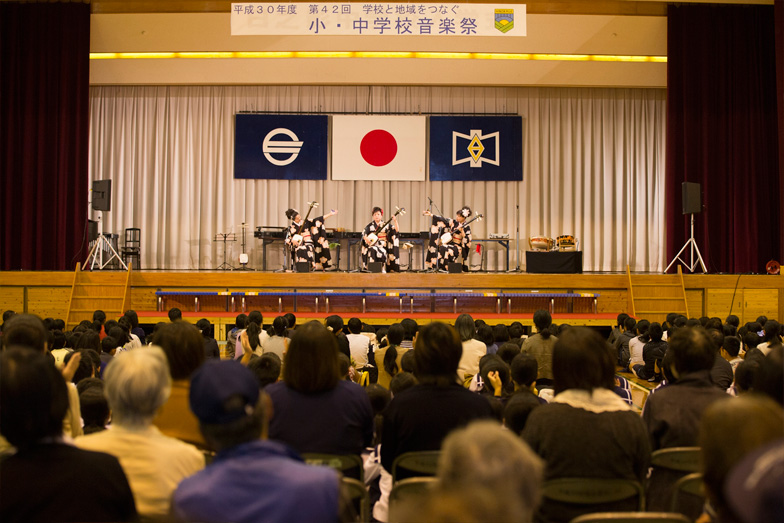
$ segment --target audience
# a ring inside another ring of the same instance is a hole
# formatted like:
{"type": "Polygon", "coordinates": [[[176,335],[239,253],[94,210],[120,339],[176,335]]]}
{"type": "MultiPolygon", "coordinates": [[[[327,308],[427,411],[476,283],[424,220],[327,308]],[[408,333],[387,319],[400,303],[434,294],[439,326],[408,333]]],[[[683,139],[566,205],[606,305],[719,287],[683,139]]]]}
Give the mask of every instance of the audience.
{"type": "Polygon", "coordinates": [[[122,468],[116,458],[107,454],[82,450],[63,442],[63,420],[69,407],[68,391],[63,377],[41,352],[11,346],[0,354],[0,433],[17,449],[16,453],[3,459],[0,468],[0,521],[29,523],[57,521],[70,522],[107,521],[136,521],[137,514],[132,493],[122,468]]]}
{"type": "Polygon", "coordinates": [[[267,336],[263,338],[260,347],[262,354],[273,354],[278,355],[279,359],[283,359],[288,345],[288,339],[286,336],[288,326],[288,322],[284,316],[279,316],[274,319],[271,327],[267,332],[267,336]]]}
{"type": "Polygon", "coordinates": [[[204,467],[204,455],[193,446],[162,434],[152,423],[155,414],[168,398],[171,388],[171,379],[165,354],[160,348],[153,346],[144,350],[130,351],[119,355],[105,373],[105,391],[112,413],[112,429],[77,438],[75,442],[77,446],[86,450],[100,451],[115,456],[119,461],[129,481],[138,513],[144,517],[162,517],[169,514],[171,495],[181,480],[196,473],[204,467]]]}
{"type": "Polygon", "coordinates": [[[551,386],[553,382],[553,372],[552,367],[553,353],[553,349],[559,338],[552,335],[550,328],[552,324],[552,318],[548,311],[540,309],[535,312],[533,318],[534,324],[537,330],[537,334],[529,337],[523,342],[521,352],[529,354],[536,358],[538,365],[538,377],[536,381],[538,387],[547,386],[551,386]]]}
{"type": "Polygon", "coordinates": [[[358,369],[366,367],[369,363],[370,339],[362,333],[362,322],[357,318],[351,318],[347,324],[349,332],[346,339],[348,339],[351,356],[358,369]]]}
{"type": "Polygon", "coordinates": [[[339,352],[344,354],[350,358],[351,356],[350,348],[348,339],[343,331],[344,327],[343,319],[338,315],[332,315],[326,318],[325,323],[326,328],[333,334],[336,339],[339,352]]]}
{"type": "Polygon", "coordinates": [[[372,443],[374,429],[372,409],[366,393],[360,385],[340,379],[337,342],[334,335],[317,322],[310,322],[297,329],[291,341],[283,366],[283,381],[266,387],[265,392],[269,394],[273,407],[269,428],[269,438],[285,443],[301,453],[313,452],[343,454],[359,454],[372,443]]]}
{"type": "Polygon", "coordinates": [[[414,351],[415,359],[415,373],[418,384],[396,395],[384,413],[382,434],[381,463],[390,473],[394,459],[405,452],[440,449],[443,440],[452,429],[460,427],[475,419],[493,417],[492,406],[486,398],[470,392],[458,383],[457,372],[461,354],[461,342],[456,330],[446,324],[435,322],[424,327],[418,336],[414,351]]]}
{"type": "Polygon", "coordinates": [[[238,342],[238,338],[245,329],[247,325],[247,317],[244,313],[238,315],[235,320],[235,325],[229,332],[227,336],[226,351],[226,357],[229,359],[234,359],[241,356],[241,352],[237,357],[236,349],[238,342]]]}
{"type": "Polygon", "coordinates": [[[455,328],[458,334],[462,344],[462,351],[459,361],[457,372],[458,382],[465,384],[470,383],[471,379],[479,373],[479,361],[487,352],[487,346],[479,340],[475,339],[476,329],[475,323],[472,317],[467,314],[460,314],[455,322],[455,328]]]}
{"type": "Polygon", "coordinates": [[[200,332],[203,338],[205,357],[207,359],[220,359],[220,352],[218,344],[213,335],[213,326],[205,317],[196,322],[196,327],[200,332]]]}
{"type": "Polygon", "coordinates": [[[182,313],[180,309],[178,308],[172,308],[168,311],[168,315],[170,322],[175,322],[181,320],[182,320],[182,313]]]}
{"type": "Polygon", "coordinates": [[[163,349],[167,359],[172,380],[171,389],[168,399],[160,409],[153,423],[164,435],[176,438],[203,448],[205,443],[198,428],[198,422],[188,407],[188,401],[191,375],[205,362],[205,355],[202,334],[192,325],[183,321],[176,321],[161,326],[154,338],[154,343],[163,349]]]}
{"type": "Polygon", "coordinates": [[[79,394],[81,416],[84,424],[83,429],[84,434],[87,435],[106,430],[106,426],[110,419],[110,409],[104,393],[104,381],[98,378],[88,377],[79,381],[77,387],[79,394]]]}
{"type": "MultiPolygon", "coordinates": [[[[210,361],[198,370],[192,380],[190,399],[191,408],[198,418],[203,437],[217,453],[213,462],[204,470],[182,481],[173,496],[173,514],[182,521],[253,523],[260,521],[300,521],[333,523],[339,519],[340,476],[331,468],[310,466],[283,444],[268,440],[268,409],[253,374],[239,363],[232,361],[210,361]]],[[[297,353],[298,330],[289,353],[297,353]]],[[[332,341],[331,352],[338,353],[332,341]]],[[[305,333],[307,340],[312,335],[305,333]]]]}
{"type": "MultiPolygon", "coordinates": [[[[594,331],[583,327],[570,328],[554,345],[552,360],[555,395],[551,403],[535,409],[528,418],[521,436],[545,462],[544,480],[573,477],[594,478],[621,478],[643,482],[649,465],[651,450],[645,427],[637,413],[610,389],[614,388],[615,354],[610,345],[594,331]]],[[[537,520],[552,522],[567,522],[586,511],[585,507],[571,506],[544,499],[537,520]]],[[[593,507],[593,511],[630,510],[637,504],[635,499],[629,504],[622,502],[593,507]]]]}
{"type": "Polygon", "coordinates": [[[401,369],[401,364],[403,356],[411,350],[409,349],[403,349],[401,345],[405,334],[405,330],[401,324],[393,324],[388,330],[386,338],[389,344],[374,351],[375,364],[378,370],[378,376],[377,383],[385,388],[389,388],[390,382],[401,369]]]}
{"type": "Polygon", "coordinates": [[[268,385],[275,383],[279,380],[282,367],[282,362],[280,357],[274,352],[262,354],[262,357],[253,358],[248,365],[249,368],[256,378],[260,388],[264,388],[268,385]]]}

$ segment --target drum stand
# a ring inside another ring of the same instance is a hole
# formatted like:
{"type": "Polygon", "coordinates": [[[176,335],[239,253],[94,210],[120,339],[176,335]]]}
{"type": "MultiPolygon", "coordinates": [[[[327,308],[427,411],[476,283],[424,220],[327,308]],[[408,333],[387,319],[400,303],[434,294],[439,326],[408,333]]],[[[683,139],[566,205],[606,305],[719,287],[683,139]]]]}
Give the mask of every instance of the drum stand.
{"type": "Polygon", "coordinates": [[[666,268],[664,273],[667,273],[677,260],[693,273],[698,264],[698,261],[704,273],[707,273],[706,267],[694,236],[694,213],[691,213],[690,218],[690,237],[666,268]],[[690,264],[688,264],[679,257],[683,254],[687,247],[690,247],[690,264]],[[697,254],[697,258],[695,261],[695,250],[697,254]]]}

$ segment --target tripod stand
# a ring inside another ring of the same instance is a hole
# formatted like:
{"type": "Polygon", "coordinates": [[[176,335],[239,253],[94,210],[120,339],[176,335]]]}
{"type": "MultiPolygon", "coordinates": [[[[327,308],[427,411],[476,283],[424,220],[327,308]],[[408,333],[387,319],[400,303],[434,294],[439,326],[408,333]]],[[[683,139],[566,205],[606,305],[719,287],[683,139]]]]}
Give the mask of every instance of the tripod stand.
{"type": "Polygon", "coordinates": [[[97,263],[98,269],[102,270],[116,258],[123,269],[128,270],[127,266],[109,240],[104,236],[103,231],[102,224],[103,210],[98,219],[98,236],[89,253],[87,258],[82,267],[84,271],[90,264],[90,270],[94,270],[97,263]],[[107,251],[107,254],[111,254],[104,263],[104,251],[107,251]]]}
{"type": "Polygon", "coordinates": [[[694,213],[690,213],[690,237],[681,249],[667,267],[664,272],[667,273],[677,260],[693,273],[697,265],[698,261],[704,273],[707,273],[706,267],[703,260],[694,236],[694,213]],[[690,263],[688,264],[679,257],[683,254],[687,247],[690,247],[690,263]],[[697,258],[695,261],[695,249],[697,254],[697,258]]]}
{"type": "Polygon", "coordinates": [[[223,254],[224,262],[215,269],[218,270],[235,270],[235,267],[227,263],[227,242],[231,241],[232,242],[236,242],[236,237],[234,233],[217,233],[215,236],[214,241],[223,241],[223,254]]]}

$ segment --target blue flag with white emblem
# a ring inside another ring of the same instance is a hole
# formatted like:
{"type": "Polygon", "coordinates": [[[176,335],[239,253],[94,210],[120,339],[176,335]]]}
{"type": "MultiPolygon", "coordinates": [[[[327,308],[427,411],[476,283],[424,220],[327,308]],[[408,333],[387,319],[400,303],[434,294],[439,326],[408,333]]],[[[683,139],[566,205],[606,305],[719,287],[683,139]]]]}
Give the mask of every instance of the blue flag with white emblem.
{"type": "Polygon", "coordinates": [[[522,116],[461,116],[451,117],[431,116],[430,121],[430,150],[429,177],[431,181],[523,181],[522,128],[522,116]]]}
{"type": "Polygon", "coordinates": [[[328,115],[252,114],[236,114],[235,122],[234,178],[239,179],[326,180],[328,161],[328,115]]]}

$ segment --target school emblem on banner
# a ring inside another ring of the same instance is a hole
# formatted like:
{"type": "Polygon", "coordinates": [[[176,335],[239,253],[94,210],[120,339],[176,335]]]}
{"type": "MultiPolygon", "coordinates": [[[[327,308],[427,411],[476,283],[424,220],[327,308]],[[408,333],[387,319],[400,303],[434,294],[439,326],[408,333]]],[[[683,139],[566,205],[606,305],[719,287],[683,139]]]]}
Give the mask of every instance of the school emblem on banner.
{"type": "Polygon", "coordinates": [[[523,180],[522,147],[522,116],[430,116],[430,130],[429,177],[431,181],[519,181],[523,180]]]}
{"type": "Polygon", "coordinates": [[[514,9],[495,9],[495,28],[503,33],[510,31],[514,26],[514,9]]]}

